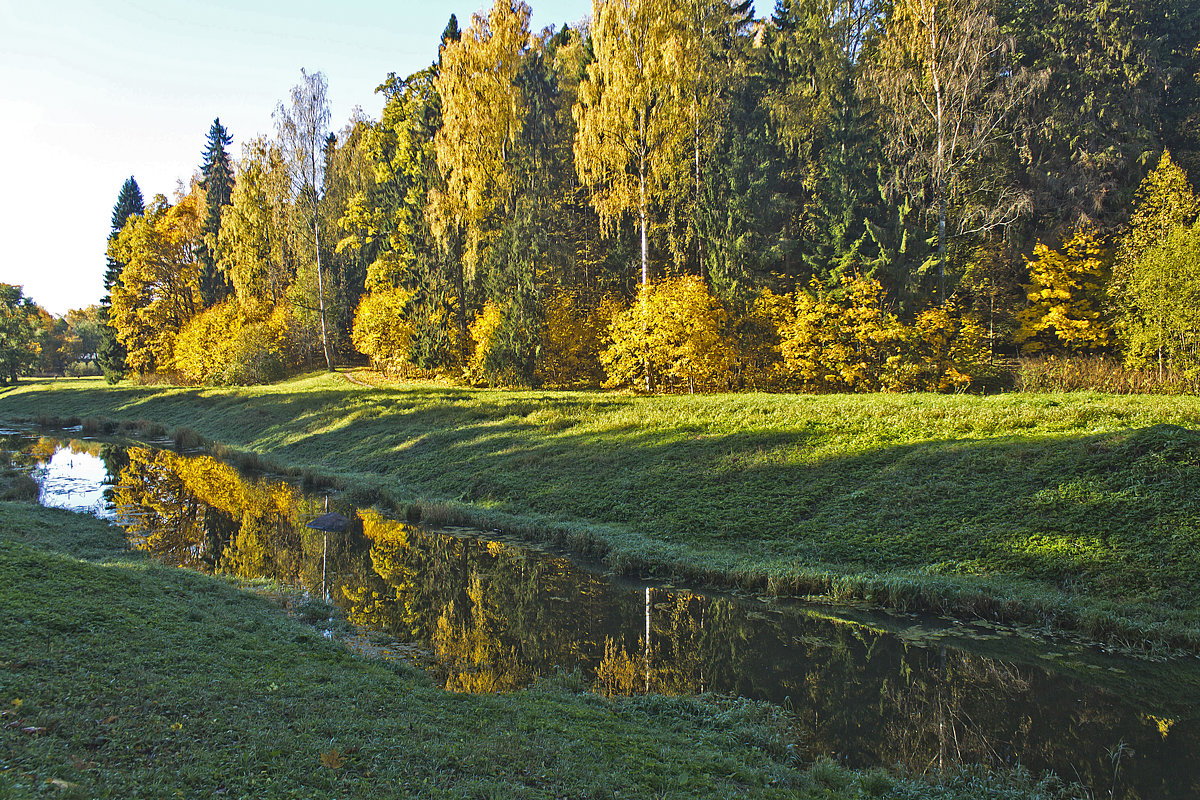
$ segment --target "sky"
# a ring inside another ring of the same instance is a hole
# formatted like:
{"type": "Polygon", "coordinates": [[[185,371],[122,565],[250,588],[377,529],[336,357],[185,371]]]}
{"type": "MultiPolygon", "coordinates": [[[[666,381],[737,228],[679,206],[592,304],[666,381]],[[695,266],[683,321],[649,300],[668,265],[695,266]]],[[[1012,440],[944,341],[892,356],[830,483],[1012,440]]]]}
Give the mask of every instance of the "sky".
{"type": "MultiPolygon", "coordinates": [[[[435,60],[440,36],[452,12],[464,29],[485,0],[426,1],[293,0],[289,2],[240,0],[130,2],[123,0],[0,0],[0,283],[24,285],[25,294],[56,315],[97,303],[103,294],[105,251],[113,206],[123,182],[132,174],[148,202],[157,192],[171,197],[180,181],[186,182],[201,163],[208,129],[217,116],[234,138],[229,153],[240,158],[243,142],[273,131],[271,113],[301,79],[300,70],[323,71],[328,78],[333,130],[342,129],[357,105],[373,120],[379,117],[383,100],[373,91],[392,72],[407,76],[435,60]]],[[[532,30],[577,23],[591,12],[591,0],[528,0],[533,8],[532,30]]]]}

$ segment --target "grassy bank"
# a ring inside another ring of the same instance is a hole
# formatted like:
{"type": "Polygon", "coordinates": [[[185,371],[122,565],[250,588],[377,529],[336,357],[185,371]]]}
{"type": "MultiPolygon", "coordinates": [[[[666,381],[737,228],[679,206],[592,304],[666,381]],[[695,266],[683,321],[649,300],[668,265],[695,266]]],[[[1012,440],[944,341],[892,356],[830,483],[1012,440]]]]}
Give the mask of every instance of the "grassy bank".
{"type": "Polygon", "coordinates": [[[0,394],[0,418],[144,420],[194,429],[202,436],[292,466],[334,475],[362,501],[382,501],[437,520],[465,521],[546,538],[607,558],[614,567],[846,600],[863,599],[896,607],[1048,623],[1132,646],[1200,648],[1200,398],[1110,395],[1094,394],[967,396],[895,395],[835,396],[740,395],[642,398],[595,392],[507,392],[421,385],[364,388],[339,375],[317,375],[274,386],[245,389],[113,388],[95,380],[30,382],[0,394]]]}
{"type": "Polygon", "coordinates": [[[357,658],[259,596],[216,578],[153,565],[126,551],[119,531],[99,521],[20,503],[0,503],[0,797],[15,798],[255,797],[260,798],[389,797],[477,798],[762,797],[1022,798],[1066,796],[1048,784],[1037,785],[1019,776],[959,776],[938,784],[892,777],[881,771],[850,772],[825,761],[805,766],[794,755],[802,734],[768,706],[736,700],[647,698],[610,700],[577,691],[568,677],[526,692],[495,696],[453,695],[435,689],[422,673],[395,664],[357,658]]]}

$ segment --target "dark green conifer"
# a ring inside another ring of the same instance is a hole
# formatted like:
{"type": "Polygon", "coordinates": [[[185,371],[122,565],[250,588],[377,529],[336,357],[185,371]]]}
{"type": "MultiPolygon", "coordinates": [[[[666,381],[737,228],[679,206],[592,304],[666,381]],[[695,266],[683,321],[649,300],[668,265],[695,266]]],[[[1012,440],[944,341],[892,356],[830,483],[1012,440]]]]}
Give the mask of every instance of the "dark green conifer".
{"type": "MultiPolygon", "coordinates": [[[[116,338],[116,330],[108,323],[112,292],[118,283],[125,264],[108,254],[105,276],[105,294],[100,303],[101,339],[97,351],[97,361],[109,383],[116,383],[124,374],[126,353],[124,347],[116,338]]],[[[134,177],[130,176],[123,184],[112,212],[109,245],[114,241],[130,217],[144,213],[144,198],[134,177]]]]}
{"type": "Polygon", "coordinates": [[[206,203],[205,216],[201,231],[202,238],[197,254],[201,262],[200,289],[203,302],[206,308],[222,301],[232,293],[232,287],[223,272],[217,267],[216,248],[223,208],[231,203],[234,175],[226,148],[232,141],[232,137],[216,118],[213,123],[207,136],[207,144],[201,169],[203,185],[206,191],[206,203]]]}

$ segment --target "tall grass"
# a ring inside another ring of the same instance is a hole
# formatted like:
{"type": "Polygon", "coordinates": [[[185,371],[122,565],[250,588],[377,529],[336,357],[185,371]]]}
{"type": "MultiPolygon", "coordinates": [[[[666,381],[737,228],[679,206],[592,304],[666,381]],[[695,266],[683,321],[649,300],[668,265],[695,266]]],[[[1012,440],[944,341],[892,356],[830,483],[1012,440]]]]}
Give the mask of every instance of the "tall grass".
{"type": "Polygon", "coordinates": [[[1197,371],[1165,370],[1160,378],[1157,369],[1137,369],[1126,366],[1122,360],[1107,356],[1090,356],[1025,358],[1019,361],[1016,374],[1016,389],[1027,392],[1058,392],[1089,391],[1113,394],[1164,394],[1173,395],[1200,392],[1200,375],[1197,371]]]}

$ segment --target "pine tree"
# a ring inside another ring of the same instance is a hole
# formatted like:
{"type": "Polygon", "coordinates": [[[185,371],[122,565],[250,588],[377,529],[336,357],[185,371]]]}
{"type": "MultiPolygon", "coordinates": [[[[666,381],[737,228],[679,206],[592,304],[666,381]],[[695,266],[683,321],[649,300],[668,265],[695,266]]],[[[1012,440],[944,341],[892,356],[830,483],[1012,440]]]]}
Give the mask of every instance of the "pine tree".
{"type": "Polygon", "coordinates": [[[207,136],[207,143],[201,168],[203,186],[206,192],[206,207],[201,233],[201,241],[197,255],[201,264],[200,288],[202,301],[207,308],[229,297],[233,290],[228,278],[219,268],[217,262],[217,244],[223,208],[231,204],[234,176],[226,148],[232,141],[232,137],[216,118],[213,123],[207,136]]]}
{"type": "Polygon", "coordinates": [[[108,381],[114,384],[124,375],[126,350],[116,337],[116,332],[109,322],[112,294],[119,285],[125,262],[112,255],[112,245],[131,216],[141,216],[144,212],[144,200],[136,180],[131,175],[123,184],[113,209],[105,278],[105,295],[100,302],[101,339],[97,351],[97,361],[108,381]]]}

